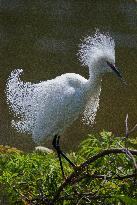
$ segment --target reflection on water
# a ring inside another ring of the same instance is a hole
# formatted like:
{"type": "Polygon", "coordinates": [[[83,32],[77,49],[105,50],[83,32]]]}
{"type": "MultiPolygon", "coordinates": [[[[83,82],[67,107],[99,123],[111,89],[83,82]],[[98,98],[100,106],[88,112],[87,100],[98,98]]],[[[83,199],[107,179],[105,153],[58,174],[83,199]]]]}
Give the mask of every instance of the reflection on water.
{"type": "Polygon", "coordinates": [[[135,70],[137,62],[136,54],[137,50],[137,39],[136,35],[137,31],[137,14],[136,16],[137,4],[135,1],[112,1],[107,0],[103,1],[76,1],[72,0],[68,2],[64,0],[52,1],[33,1],[33,5],[31,1],[1,0],[0,5],[1,18],[0,25],[0,67],[1,71],[0,80],[0,144],[14,145],[25,150],[32,150],[34,144],[30,136],[18,133],[11,128],[10,122],[11,118],[6,101],[4,89],[6,81],[11,71],[17,68],[23,68],[24,72],[23,80],[27,81],[36,82],[42,80],[51,79],[63,73],[72,72],[78,73],[86,77],[88,76],[88,70],[80,65],[76,55],[80,41],[85,36],[94,32],[95,28],[98,28],[102,31],[108,31],[113,35],[116,40],[116,63],[123,73],[126,79],[129,83],[127,88],[123,88],[122,86],[113,75],[108,75],[103,78],[102,90],[100,102],[100,108],[98,111],[94,127],[90,127],[82,124],[80,120],[76,121],[70,129],[69,127],[62,138],[62,142],[65,149],[71,149],[76,148],[82,138],[88,133],[105,129],[111,130],[115,133],[123,133],[125,116],[128,111],[132,123],[135,124],[137,117],[137,111],[136,107],[137,101],[136,86],[137,88],[136,72],[135,70]]]}

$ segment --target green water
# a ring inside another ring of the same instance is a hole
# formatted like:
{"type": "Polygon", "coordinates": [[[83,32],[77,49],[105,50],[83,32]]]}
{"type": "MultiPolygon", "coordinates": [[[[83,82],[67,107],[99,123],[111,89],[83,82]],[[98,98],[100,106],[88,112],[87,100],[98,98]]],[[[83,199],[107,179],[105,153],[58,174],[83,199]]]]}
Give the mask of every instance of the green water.
{"type": "MultiPolygon", "coordinates": [[[[128,84],[125,88],[121,83],[114,75],[108,75],[103,77],[102,88],[102,92],[100,98],[100,106],[96,118],[96,122],[93,127],[82,124],[80,118],[69,128],[66,131],[62,137],[62,146],[65,150],[76,149],[79,143],[88,133],[101,131],[103,129],[113,131],[116,135],[124,133],[124,121],[127,112],[129,115],[129,122],[131,126],[137,123],[137,111],[136,107],[137,101],[137,73],[136,69],[137,65],[137,3],[134,1],[127,1],[93,0],[77,1],[71,0],[67,1],[63,0],[18,1],[2,0],[0,3],[0,67],[1,71],[0,78],[0,144],[5,144],[15,146],[24,150],[29,151],[33,150],[35,145],[30,136],[18,133],[10,125],[11,116],[7,105],[4,91],[7,78],[12,70],[18,68],[23,68],[24,71],[23,80],[27,81],[36,82],[43,80],[51,79],[63,73],[70,72],[78,73],[88,78],[88,70],[81,66],[76,55],[80,41],[83,37],[92,33],[98,28],[102,31],[107,31],[115,38],[116,44],[116,63],[122,72],[128,84]]],[[[51,147],[51,141],[45,141],[45,145],[51,147]]]]}

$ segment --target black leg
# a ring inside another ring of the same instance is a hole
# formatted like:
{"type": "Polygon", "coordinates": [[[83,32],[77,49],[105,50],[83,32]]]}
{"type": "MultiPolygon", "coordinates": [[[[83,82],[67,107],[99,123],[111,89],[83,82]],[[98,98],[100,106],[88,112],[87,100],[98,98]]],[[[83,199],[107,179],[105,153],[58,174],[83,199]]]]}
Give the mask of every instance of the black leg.
{"type": "Polygon", "coordinates": [[[62,173],[63,177],[65,176],[64,173],[63,167],[61,159],[61,154],[73,167],[74,169],[76,167],[74,163],[72,163],[68,157],[64,154],[60,148],[60,146],[59,142],[60,136],[55,135],[53,139],[53,140],[52,144],[55,149],[56,149],[59,159],[62,173]]]}
{"type": "Polygon", "coordinates": [[[52,144],[55,149],[56,149],[58,156],[59,160],[62,173],[64,179],[65,177],[63,167],[61,157],[59,145],[59,138],[56,134],[53,139],[53,140],[52,144]]]}
{"type": "Polygon", "coordinates": [[[60,136],[57,136],[56,139],[56,148],[59,160],[62,173],[63,177],[64,179],[65,177],[64,171],[61,158],[61,155],[59,143],[60,136]]]}

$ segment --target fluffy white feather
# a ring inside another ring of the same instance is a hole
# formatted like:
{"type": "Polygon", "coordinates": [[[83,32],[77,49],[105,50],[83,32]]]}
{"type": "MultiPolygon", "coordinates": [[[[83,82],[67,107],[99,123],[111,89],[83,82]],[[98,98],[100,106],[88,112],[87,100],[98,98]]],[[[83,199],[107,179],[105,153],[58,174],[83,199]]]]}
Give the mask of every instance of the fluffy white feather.
{"type": "Polygon", "coordinates": [[[106,63],[107,60],[115,63],[115,55],[114,42],[112,38],[105,34],[101,34],[98,32],[92,37],[87,37],[81,45],[79,53],[79,57],[81,61],[84,65],[88,66],[90,76],[88,80],[78,74],[73,73],[69,73],[59,76],[54,79],[45,81],[35,84],[28,82],[23,82],[20,77],[22,70],[18,69],[13,71],[8,79],[7,84],[6,91],[7,97],[7,101],[11,109],[14,113],[14,118],[12,121],[12,126],[16,128],[18,131],[23,132],[31,133],[35,141],[41,140],[45,137],[52,136],[56,134],[61,134],[65,129],[68,126],[75,120],[83,113],[85,117],[84,118],[88,124],[92,124],[94,121],[98,106],[99,106],[99,97],[101,89],[101,77],[102,73],[110,71],[106,63]]]}

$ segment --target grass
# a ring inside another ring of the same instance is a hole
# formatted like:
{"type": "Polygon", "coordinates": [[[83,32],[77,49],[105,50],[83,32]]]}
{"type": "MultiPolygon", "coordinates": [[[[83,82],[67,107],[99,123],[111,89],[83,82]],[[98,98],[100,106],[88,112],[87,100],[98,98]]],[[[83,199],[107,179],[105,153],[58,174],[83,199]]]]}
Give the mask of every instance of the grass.
{"type": "MultiPolygon", "coordinates": [[[[64,171],[67,178],[63,180],[58,159],[56,153],[37,152],[29,153],[25,153],[15,148],[5,147],[1,145],[0,148],[0,192],[1,194],[0,199],[2,205],[16,205],[29,204],[33,205],[44,204],[61,204],[65,205],[74,204],[114,204],[118,205],[127,204],[131,205],[136,203],[137,193],[137,177],[134,165],[137,157],[135,154],[134,158],[129,158],[127,154],[111,154],[101,157],[89,164],[82,167],[79,171],[75,172],[65,160],[63,160],[64,171]]],[[[116,137],[110,132],[103,131],[102,133],[95,135],[89,135],[81,144],[78,151],[76,153],[72,152],[68,156],[78,167],[88,159],[106,149],[118,149],[122,147],[124,148],[124,141],[121,140],[121,137],[116,137]]],[[[129,148],[135,150],[136,143],[132,138],[132,145],[129,138],[129,148]]]]}

